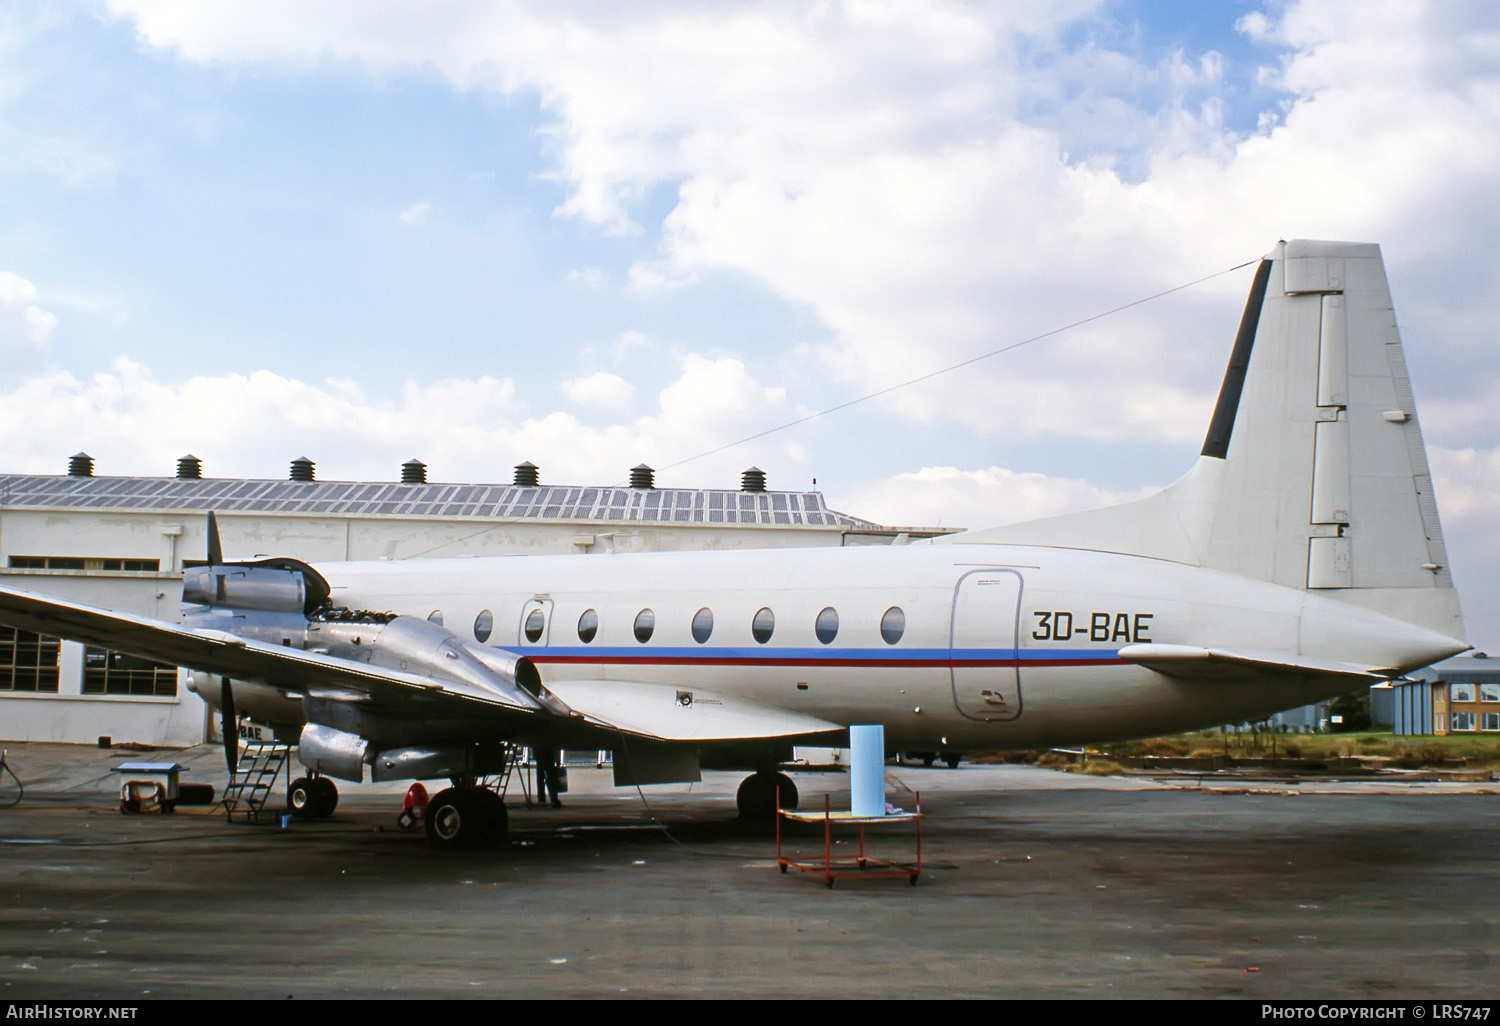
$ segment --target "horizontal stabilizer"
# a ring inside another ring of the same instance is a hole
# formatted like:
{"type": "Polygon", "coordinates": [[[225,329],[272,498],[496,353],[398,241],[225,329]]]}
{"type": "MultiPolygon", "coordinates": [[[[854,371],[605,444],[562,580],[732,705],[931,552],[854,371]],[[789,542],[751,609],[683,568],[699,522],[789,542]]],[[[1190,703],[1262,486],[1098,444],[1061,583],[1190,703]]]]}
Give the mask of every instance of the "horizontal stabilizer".
{"type": "Polygon", "coordinates": [[[1375,684],[1396,674],[1393,669],[1363,667],[1352,664],[1268,654],[1239,652],[1183,645],[1149,643],[1130,645],[1119,650],[1119,658],[1177,679],[1208,682],[1235,681],[1250,678],[1263,680],[1266,676],[1280,673],[1304,678],[1347,679],[1349,689],[1365,684],[1375,684]]]}
{"type": "Polygon", "coordinates": [[[641,737],[673,742],[701,742],[793,737],[844,730],[840,725],[810,716],[697,689],[633,682],[601,680],[547,681],[547,689],[595,726],[617,729],[641,737]]]}

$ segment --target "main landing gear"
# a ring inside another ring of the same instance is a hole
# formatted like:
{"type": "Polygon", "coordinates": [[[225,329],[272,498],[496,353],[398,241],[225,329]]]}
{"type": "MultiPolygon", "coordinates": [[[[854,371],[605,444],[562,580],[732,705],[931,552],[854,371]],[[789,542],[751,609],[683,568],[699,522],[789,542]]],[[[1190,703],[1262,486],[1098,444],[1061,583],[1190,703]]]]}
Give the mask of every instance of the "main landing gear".
{"type": "Polygon", "coordinates": [[[739,787],[737,794],[737,803],[741,820],[748,823],[769,826],[773,822],[778,806],[782,809],[797,809],[799,797],[796,786],[787,775],[770,770],[761,770],[746,778],[739,787]]]}
{"type": "Polygon", "coordinates": [[[431,847],[441,850],[487,850],[497,847],[505,841],[508,823],[507,810],[500,795],[485,786],[459,785],[442,790],[428,802],[425,820],[426,836],[431,847]]]}
{"type": "Polygon", "coordinates": [[[325,776],[300,777],[292,782],[288,789],[287,800],[288,811],[294,816],[307,819],[324,818],[332,814],[338,802],[338,791],[333,782],[325,776]]]}

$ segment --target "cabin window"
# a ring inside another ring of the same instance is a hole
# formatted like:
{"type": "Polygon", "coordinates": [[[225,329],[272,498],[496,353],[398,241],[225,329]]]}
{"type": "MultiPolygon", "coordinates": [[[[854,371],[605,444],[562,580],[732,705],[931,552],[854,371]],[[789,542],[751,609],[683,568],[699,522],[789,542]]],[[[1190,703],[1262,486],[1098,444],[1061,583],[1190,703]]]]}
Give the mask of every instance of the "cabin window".
{"type": "Polygon", "coordinates": [[[769,641],[773,634],[775,623],[774,613],[766,606],[757,611],[752,620],[752,636],[756,642],[763,644],[769,641]]]}
{"type": "Polygon", "coordinates": [[[903,610],[899,607],[893,606],[886,611],[880,622],[880,632],[883,639],[887,644],[893,645],[899,642],[904,635],[905,625],[905,616],[903,610]]]}
{"type": "Polygon", "coordinates": [[[592,642],[597,633],[598,627],[598,616],[597,611],[591,608],[584,611],[578,622],[578,637],[585,644],[592,642]]]}
{"type": "Polygon", "coordinates": [[[691,625],[691,630],[694,640],[701,644],[706,643],[712,634],[714,623],[714,617],[711,609],[704,607],[694,615],[691,625]]]}
{"type": "Polygon", "coordinates": [[[541,607],[536,607],[531,610],[524,623],[523,632],[527,641],[533,643],[539,641],[543,633],[545,622],[545,615],[541,607]]]}
{"type": "Polygon", "coordinates": [[[634,621],[634,634],[637,641],[645,644],[651,637],[654,632],[655,620],[654,612],[649,607],[640,611],[634,621]]]}
{"type": "Polygon", "coordinates": [[[482,643],[487,641],[493,631],[493,616],[490,610],[484,609],[478,615],[474,623],[473,633],[477,641],[482,643]]]}
{"type": "Polygon", "coordinates": [[[442,611],[435,609],[427,616],[427,621],[439,626],[444,626],[444,617],[442,611]]]}
{"type": "Polygon", "coordinates": [[[819,641],[825,645],[831,643],[837,635],[839,624],[839,618],[836,610],[831,607],[826,607],[818,615],[815,622],[815,632],[819,641]]]}

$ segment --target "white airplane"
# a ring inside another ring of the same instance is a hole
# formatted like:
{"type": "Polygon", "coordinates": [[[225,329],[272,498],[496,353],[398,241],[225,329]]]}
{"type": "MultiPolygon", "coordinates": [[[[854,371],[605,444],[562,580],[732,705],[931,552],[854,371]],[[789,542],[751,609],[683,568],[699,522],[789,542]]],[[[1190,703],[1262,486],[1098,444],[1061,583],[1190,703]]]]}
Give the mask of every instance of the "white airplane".
{"type": "Polygon", "coordinates": [[[0,590],[0,622],[184,665],[204,675],[195,688],[225,713],[228,738],[238,709],[273,723],[301,725],[299,757],[311,774],[292,785],[294,808],[328,812],[338,796],[330,780],[451,779],[428,806],[427,835],[437,848],[489,847],[504,837],[505,805],[481,780],[500,768],[504,741],[615,751],[617,784],[696,780],[702,765],[754,768],[738,793],[743,816],[770,816],[776,798],[795,806],[795,786],[776,770],[794,743],[838,743],[852,723],[882,723],[891,749],[945,753],[1095,742],[1255,719],[1411,671],[1467,649],[1379,247],[1372,244],[1283,242],[1259,265],[1200,459],[1175,485],[1137,502],[899,547],[512,557],[305,564],[291,559],[226,562],[214,527],[206,563],[185,570],[183,624],[175,625],[8,589],[0,590]]]}

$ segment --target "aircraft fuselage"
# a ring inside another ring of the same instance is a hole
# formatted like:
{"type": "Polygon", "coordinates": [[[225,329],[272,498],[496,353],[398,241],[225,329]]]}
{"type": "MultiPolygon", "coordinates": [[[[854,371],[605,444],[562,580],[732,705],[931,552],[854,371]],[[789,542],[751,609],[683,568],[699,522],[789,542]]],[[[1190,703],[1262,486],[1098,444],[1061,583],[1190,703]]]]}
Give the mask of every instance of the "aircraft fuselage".
{"type": "Polygon", "coordinates": [[[1144,644],[1209,644],[1380,666],[1415,668],[1437,657],[1401,622],[1321,596],[1162,560],[1083,550],[980,544],[917,545],[888,548],[539,556],[320,564],[338,604],[440,619],[459,636],[523,655],[537,666],[545,683],[575,680],[635,681],[724,694],[841,723],[883,723],[892,747],[961,750],[1080,743],[1249,720],[1330,695],[1330,681],[1290,679],[1285,675],[1210,681],[1176,679],[1121,659],[1122,647],[1144,644]]]}

